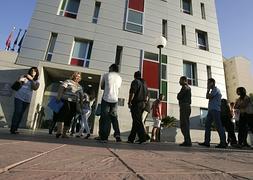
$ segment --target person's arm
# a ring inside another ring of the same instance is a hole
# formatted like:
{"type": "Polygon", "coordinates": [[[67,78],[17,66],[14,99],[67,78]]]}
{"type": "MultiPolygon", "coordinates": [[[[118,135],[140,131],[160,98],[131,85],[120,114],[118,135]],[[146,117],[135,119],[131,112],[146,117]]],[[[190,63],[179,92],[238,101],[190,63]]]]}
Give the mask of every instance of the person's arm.
{"type": "Polygon", "coordinates": [[[131,86],[129,92],[128,105],[129,109],[132,105],[132,101],[134,98],[135,94],[137,90],[137,85],[139,85],[135,82],[137,81],[133,81],[131,84],[131,86]]]}
{"type": "Polygon", "coordinates": [[[206,99],[211,99],[217,95],[218,91],[216,88],[212,89],[210,93],[210,89],[208,89],[206,95],[206,99]]]}
{"type": "Polygon", "coordinates": [[[39,82],[33,80],[33,77],[31,75],[27,74],[25,77],[31,82],[31,86],[32,90],[36,91],[39,87],[40,83],[39,85],[39,82]]]}

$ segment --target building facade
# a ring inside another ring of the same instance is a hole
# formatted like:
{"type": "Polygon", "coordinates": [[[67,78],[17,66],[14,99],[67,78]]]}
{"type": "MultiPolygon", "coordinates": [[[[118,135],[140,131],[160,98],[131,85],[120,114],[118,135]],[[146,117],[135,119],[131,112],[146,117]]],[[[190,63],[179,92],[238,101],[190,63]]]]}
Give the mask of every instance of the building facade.
{"type": "Polygon", "coordinates": [[[226,59],[224,57],[224,69],[225,73],[226,85],[228,100],[231,102],[235,102],[235,101],[238,97],[238,95],[236,93],[236,89],[239,87],[245,87],[247,91],[247,94],[253,93],[253,83],[252,85],[253,80],[253,76],[251,70],[251,61],[241,56],[236,56],[228,59],[226,59]]]}
{"type": "MultiPolygon", "coordinates": [[[[179,109],[176,97],[180,89],[179,82],[179,77],[185,74],[192,89],[192,127],[201,127],[201,120],[205,115],[208,102],[205,98],[207,79],[211,77],[215,78],[224,98],[226,93],[223,64],[215,4],[215,0],[97,0],[37,0],[37,5],[34,12],[20,53],[17,60],[17,64],[29,66],[38,66],[41,74],[40,79],[41,87],[33,96],[27,120],[32,123],[37,104],[46,106],[49,98],[56,95],[59,82],[69,77],[73,71],[81,71],[84,89],[92,88],[97,93],[97,102],[101,102],[102,92],[100,88],[100,81],[101,77],[112,63],[120,65],[120,74],[123,79],[119,97],[119,121],[122,132],[126,132],[130,130],[132,120],[127,105],[129,88],[135,71],[140,70],[149,87],[151,100],[155,100],[158,95],[159,84],[161,84],[161,92],[166,96],[163,106],[164,113],[170,116],[179,117],[179,109]],[[156,39],[163,35],[167,40],[167,46],[162,49],[161,68],[159,67],[156,39]],[[161,78],[159,83],[158,78],[161,69],[161,78]]],[[[96,134],[98,121],[96,116],[92,121],[96,134]]]]}

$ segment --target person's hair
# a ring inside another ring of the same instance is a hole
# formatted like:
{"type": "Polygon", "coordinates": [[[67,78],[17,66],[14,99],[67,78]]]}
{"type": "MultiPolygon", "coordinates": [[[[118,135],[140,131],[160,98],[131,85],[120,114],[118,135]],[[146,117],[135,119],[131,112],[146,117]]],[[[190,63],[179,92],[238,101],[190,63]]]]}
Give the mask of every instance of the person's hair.
{"type": "Polygon", "coordinates": [[[112,64],[110,67],[111,71],[114,72],[119,72],[119,68],[117,64],[112,64]]]}
{"type": "Polygon", "coordinates": [[[232,102],[231,101],[230,106],[234,106],[235,104],[236,103],[232,102]]]}
{"type": "Polygon", "coordinates": [[[224,106],[225,104],[228,105],[228,101],[225,99],[221,99],[221,102],[224,106]]]}
{"type": "Polygon", "coordinates": [[[134,78],[139,79],[141,78],[141,72],[140,71],[136,71],[134,74],[134,78]]]}
{"type": "Polygon", "coordinates": [[[243,87],[238,87],[236,91],[240,93],[240,97],[245,97],[246,95],[246,89],[243,87]]]}
{"type": "Polygon", "coordinates": [[[160,95],[159,93],[159,100],[160,98],[160,97],[164,97],[165,95],[161,93],[160,95]]]}
{"type": "Polygon", "coordinates": [[[181,76],[180,79],[186,82],[187,82],[187,77],[185,76],[181,76]]]}
{"type": "Polygon", "coordinates": [[[211,78],[210,79],[209,77],[208,82],[215,84],[215,79],[211,78]]]}
{"type": "Polygon", "coordinates": [[[81,73],[79,72],[74,72],[71,76],[71,80],[74,80],[78,74],[79,75],[81,76],[81,73]]]}
{"type": "Polygon", "coordinates": [[[28,74],[32,76],[32,73],[33,69],[36,73],[36,74],[33,79],[34,81],[38,80],[39,74],[38,68],[36,67],[32,67],[28,70],[28,74]]]}

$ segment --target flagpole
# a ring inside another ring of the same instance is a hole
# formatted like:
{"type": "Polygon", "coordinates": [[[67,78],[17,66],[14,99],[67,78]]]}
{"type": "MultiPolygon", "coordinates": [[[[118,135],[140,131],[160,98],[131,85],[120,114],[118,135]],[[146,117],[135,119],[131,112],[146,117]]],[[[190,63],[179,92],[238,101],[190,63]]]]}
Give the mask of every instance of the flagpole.
{"type": "Polygon", "coordinates": [[[7,52],[10,48],[12,38],[13,34],[13,33],[15,30],[16,29],[15,26],[14,26],[8,37],[6,41],[6,45],[5,49],[7,52]]]}
{"type": "Polygon", "coordinates": [[[23,35],[18,44],[19,48],[18,49],[18,54],[20,52],[22,43],[23,43],[23,40],[27,32],[27,31],[26,29],[23,35]]]}
{"type": "Polygon", "coordinates": [[[22,30],[23,29],[19,29],[18,35],[17,36],[14,42],[13,46],[11,50],[14,51],[15,51],[15,47],[17,44],[20,34],[22,30]]]}

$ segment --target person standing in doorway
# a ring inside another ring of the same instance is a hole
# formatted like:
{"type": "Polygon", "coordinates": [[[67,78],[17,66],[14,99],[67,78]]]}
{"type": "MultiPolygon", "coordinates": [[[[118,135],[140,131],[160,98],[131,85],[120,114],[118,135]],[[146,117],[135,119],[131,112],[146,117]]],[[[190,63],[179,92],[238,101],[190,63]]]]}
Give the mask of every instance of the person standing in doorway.
{"type": "Polygon", "coordinates": [[[221,113],[221,98],[222,96],[220,91],[215,85],[215,81],[213,78],[209,78],[211,79],[208,79],[207,88],[206,98],[209,100],[208,107],[208,112],[207,119],[205,123],[205,140],[203,143],[199,143],[200,146],[203,146],[210,147],[211,127],[213,121],[215,121],[215,123],[220,139],[220,144],[215,147],[218,148],[226,148],[227,146],[225,133],[224,129],[222,125],[220,111],[221,113]]]}
{"type": "Polygon", "coordinates": [[[118,120],[117,110],[118,106],[118,98],[119,90],[121,86],[122,82],[122,79],[118,73],[119,69],[118,65],[114,64],[112,64],[109,68],[109,73],[107,73],[102,77],[101,88],[103,91],[104,89],[101,105],[101,114],[99,122],[99,136],[98,140],[100,140],[107,143],[111,128],[111,123],[112,123],[114,131],[114,136],[117,142],[121,142],[119,125],[118,120]]]}
{"type": "Polygon", "coordinates": [[[192,144],[190,134],[190,123],[191,105],[191,89],[188,84],[187,82],[187,78],[186,76],[182,76],[180,79],[179,83],[182,87],[180,91],[177,96],[178,102],[179,100],[180,116],[180,125],[181,131],[184,137],[184,142],[179,145],[188,147],[192,146],[192,144]]]}
{"type": "Polygon", "coordinates": [[[22,84],[21,88],[16,91],[14,102],[14,112],[12,117],[12,121],[10,131],[11,134],[19,134],[18,129],[24,113],[29,105],[31,101],[33,91],[36,91],[39,87],[38,76],[39,78],[39,72],[37,68],[38,67],[33,67],[29,69],[27,74],[20,77],[18,81],[22,84]]]}
{"type": "Polygon", "coordinates": [[[142,72],[138,71],[134,73],[134,79],[131,84],[131,86],[129,92],[128,105],[130,109],[133,122],[132,123],[132,128],[129,136],[128,137],[128,143],[134,143],[137,134],[139,138],[138,143],[140,144],[146,142],[146,132],[144,128],[144,125],[142,121],[142,117],[145,106],[146,101],[147,103],[148,95],[148,90],[146,85],[143,79],[141,79],[141,73],[142,72]]]}
{"type": "Polygon", "coordinates": [[[158,99],[157,100],[153,102],[152,106],[151,110],[152,108],[152,116],[154,123],[152,131],[151,142],[158,142],[158,133],[160,129],[161,125],[161,121],[163,117],[162,112],[162,100],[164,99],[164,95],[162,94],[160,94],[158,99]]]}
{"type": "Polygon", "coordinates": [[[60,85],[57,97],[58,102],[59,101],[63,100],[64,103],[62,108],[60,110],[56,117],[57,125],[57,129],[56,138],[62,137],[63,138],[68,138],[67,133],[68,130],[70,126],[72,120],[76,114],[77,108],[77,103],[82,104],[82,100],[83,94],[82,86],[78,83],[81,81],[81,73],[79,72],[74,72],[71,77],[72,78],[66,80],[60,85]]]}

